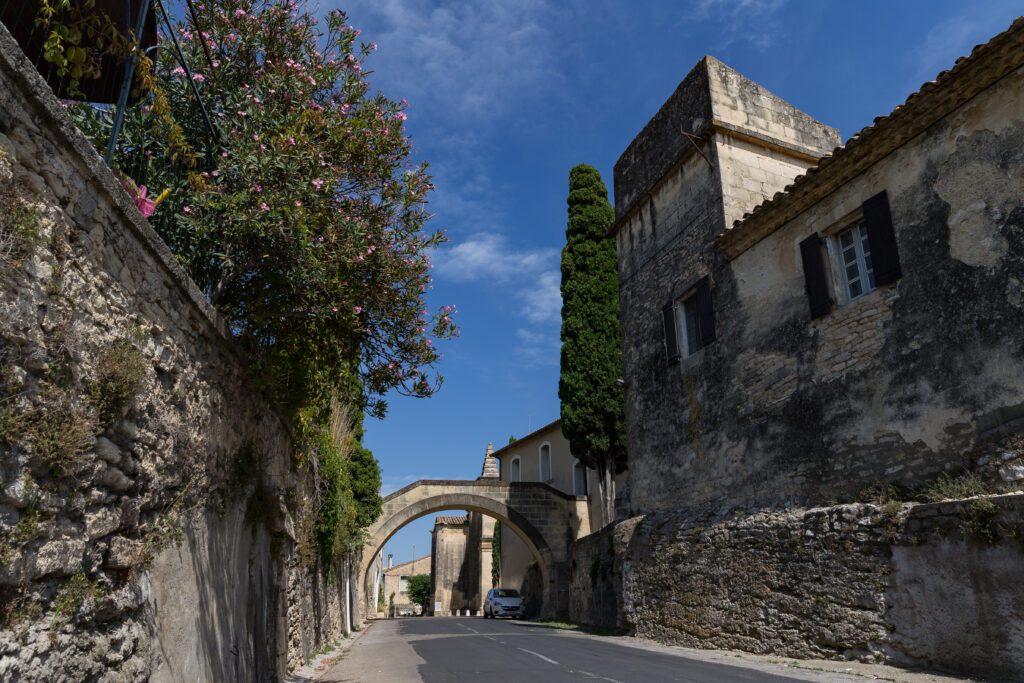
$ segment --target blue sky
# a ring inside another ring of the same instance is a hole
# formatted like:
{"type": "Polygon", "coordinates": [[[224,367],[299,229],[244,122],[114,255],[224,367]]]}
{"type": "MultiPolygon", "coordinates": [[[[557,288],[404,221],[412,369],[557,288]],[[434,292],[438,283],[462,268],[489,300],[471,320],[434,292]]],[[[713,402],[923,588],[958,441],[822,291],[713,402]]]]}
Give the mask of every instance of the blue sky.
{"type": "MultiPolygon", "coordinates": [[[[430,163],[437,188],[430,201],[434,227],[446,229],[452,242],[436,252],[431,305],[456,304],[462,337],[442,345],[445,383],[439,395],[425,401],[392,396],[385,421],[366,420],[366,441],[383,467],[384,495],[420,478],[471,479],[479,475],[486,443],[498,447],[558,417],[559,253],[564,241],[568,170],[581,161],[598,167],[611,193],[612,167],[620,154],[703,54],[711,54],[824,123],[837,127],[845,140],[981,43],[1008,27],[1014,17],[1024,13],[1024,0],[954,1],[666,0],[526,0],[504,1],[354,0],[336,5],[346,11],[366,42],[377,41],[380,50],[368,61],[373,86],[393,98],[409,100],[408,127],[420,158],[430,163]]],[[[406,526],[387,545],[399,563],[429,552],[431,516],[406,526]]]]}

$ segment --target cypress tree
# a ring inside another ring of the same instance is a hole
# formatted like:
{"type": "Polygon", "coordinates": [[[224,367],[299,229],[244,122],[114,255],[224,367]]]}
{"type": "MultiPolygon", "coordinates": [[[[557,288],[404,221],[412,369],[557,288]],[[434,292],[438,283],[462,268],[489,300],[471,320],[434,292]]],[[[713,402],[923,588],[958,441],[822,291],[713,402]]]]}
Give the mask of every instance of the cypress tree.
{"type": "Polygon", "coordinates": [[[572,454],[598,473],[602,501],[603,521],[606,525],[614,519],[614,474],[626,468],[624,401],[622,390],[615,382],[622,377],[622,364],[615,240],[608,234],[614,214],[599,172],[589,165],[581,164],[570,170],[566,240],[561,259],[562,321],[559,393],[563,433],[569,442],[572,454]]]}

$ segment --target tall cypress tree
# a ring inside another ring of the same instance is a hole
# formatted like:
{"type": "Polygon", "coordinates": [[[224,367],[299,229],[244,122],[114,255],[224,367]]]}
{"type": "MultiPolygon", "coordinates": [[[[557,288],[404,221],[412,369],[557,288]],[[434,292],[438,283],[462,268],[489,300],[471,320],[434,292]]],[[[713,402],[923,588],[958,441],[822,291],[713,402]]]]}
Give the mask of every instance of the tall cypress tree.
{"type": "Polygon", "coordinates": [[[622,377],[622,364],[615,240],[607,234],[615,216],[599,172],[589,165],[581,164],[570,170],[566,240],[561,259],[562,326],[559,392],[563,433],[569,442],[572,454],[588,466],[597,470],[600,483],[604,524],[614,520],[614,474],[626,467],[624,396],[616,380],[622,377]]]}

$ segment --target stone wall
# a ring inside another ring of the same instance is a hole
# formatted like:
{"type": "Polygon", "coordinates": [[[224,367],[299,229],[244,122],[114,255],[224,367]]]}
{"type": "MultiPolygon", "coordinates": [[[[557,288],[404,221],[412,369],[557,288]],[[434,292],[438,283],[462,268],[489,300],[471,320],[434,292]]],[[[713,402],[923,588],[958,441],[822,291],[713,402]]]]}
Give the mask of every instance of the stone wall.
{"type": "Polygon", "coordinates": [[[300,543],[308,519],[300,512],[304,483],[292,463],[293,445],[288,424],[258,398],[225,324],[181,269],[8,35],[0,26],[0,242],[7,240],[0,266],[0,678],[7,680],[84,680],[116,674],[118,680],[275,680],[345,628],[343,580],[328,581],[306,569],[312,550],[300,543]]]}
{"type": "Polygon", "coordinates": [[[604,527],[599,531],[575,541],[570,549],[570,582],[569,617],[572,621],[590,625],[615,628],[621,626],[623,590],[622,579],[627,573],[629,560],[628,545],[636,525],[643,519],[638,517],[604,527]]]}
{"type": "Polygon", "coordinates": [[[789,657],[876,660],[1017,679],[1024,675],[1024,634],[1014,626],[1024,606],[1024,589],[1018,577],[1024,554],[1024,493],[928,504],[854,504],[700,520],[667,511],[621,522],[613,535],[606,530],[577,542],[574,553],[572,616],[583,622],[619,626],[640,636],[692,647],[737,649],[789,657]],[[615,545],[614,561],[610,564],[609,544],[615,545]]]}

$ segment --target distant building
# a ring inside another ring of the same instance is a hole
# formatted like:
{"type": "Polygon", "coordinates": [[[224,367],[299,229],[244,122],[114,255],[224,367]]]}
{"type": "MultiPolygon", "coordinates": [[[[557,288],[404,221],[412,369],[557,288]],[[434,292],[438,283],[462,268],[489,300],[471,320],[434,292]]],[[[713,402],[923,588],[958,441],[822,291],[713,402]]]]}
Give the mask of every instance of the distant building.
{"type": "Polygon", "coordinates": [[[481,546],[482,516],[478,512],[464,515],[447,515],[437,516],[432,534],[432,562],[431,567],[433,602],[431,609],[435,615],[474,613],[481,609],[481,577],[485,570],[489,581],[490,566],[483,568],[481,558],[481,546]]]}
{"type": "Polygon", "coordinates": [[[389,566],[383,570],[384,582],[384,602],[387,609],[390,599],[394,594],[394,607],[397,615],[406,610],[410,613],[416,613],[419,606],[413,604],[409,598],[408,589],[408,580],[412,575],[426,574],[431,575],[431,554],[395,566],[390,566],[392,556],[388,557],[389,566]]]}

